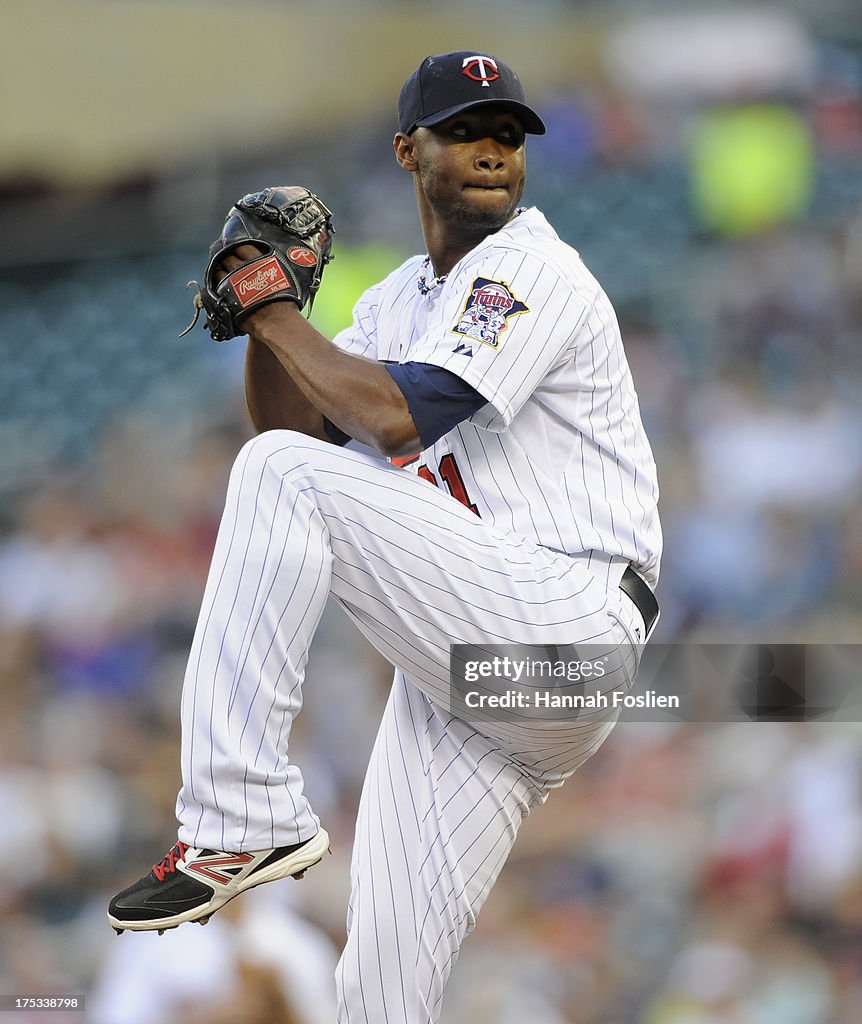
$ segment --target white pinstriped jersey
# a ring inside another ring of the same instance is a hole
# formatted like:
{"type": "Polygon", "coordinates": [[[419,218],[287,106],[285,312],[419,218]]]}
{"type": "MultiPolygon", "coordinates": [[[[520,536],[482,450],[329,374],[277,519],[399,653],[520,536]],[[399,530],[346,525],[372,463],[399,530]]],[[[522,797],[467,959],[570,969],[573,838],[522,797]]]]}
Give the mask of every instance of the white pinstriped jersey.
{"type": "Polygon", "coordinates": [[[628,559],[653,587],[657,581],[662,542],[657,509],[658,490],[655,465],[645,433],[615,314],[605,293],[572,247],[562,241],[537,208],[524,210],[468,253],[441,283],[429,279],[427,295],[418,286],[428,262],[414,256],[362,296],[354,309],[354,324],[333,339],[342,349],[384,362],[428,362],[454,372],[481,393],[489,403],[410,462],[410,469],[451,491],[494,527],[536,540],[542,546],[572,554],[595,551],[628,559]]]}

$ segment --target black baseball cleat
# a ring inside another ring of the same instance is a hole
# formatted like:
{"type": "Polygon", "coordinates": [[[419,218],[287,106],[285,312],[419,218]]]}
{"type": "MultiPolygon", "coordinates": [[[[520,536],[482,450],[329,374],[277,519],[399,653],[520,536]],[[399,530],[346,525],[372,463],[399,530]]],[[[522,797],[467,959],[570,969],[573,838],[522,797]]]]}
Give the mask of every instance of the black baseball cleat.
{"type": "Polygon", "coordinates": [[[286,847],[255,852],[236,853],[196,848],[178,842],[159,864],[155,865],[148,875],[113,897],[109,905],[108,920],[118,934],[125,930],[138,931],[172,929],[185,922],[197,921],[204,925],[211,915],[240,893],[260,884],[289,876],[301,878],[307,868],[319,862],[330,847],[329,835],[322,828],[314,837],[302,843],[286,847]]]}

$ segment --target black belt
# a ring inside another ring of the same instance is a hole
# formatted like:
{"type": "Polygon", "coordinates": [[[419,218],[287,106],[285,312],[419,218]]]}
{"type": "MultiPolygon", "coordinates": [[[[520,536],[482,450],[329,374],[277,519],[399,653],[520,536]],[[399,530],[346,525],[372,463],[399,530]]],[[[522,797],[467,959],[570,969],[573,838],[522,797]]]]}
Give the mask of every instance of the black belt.
{"type": "Polygon", "coordinates": [[[646,582],[629,566],[625,571],[620,582],[619,587],[633,602],[643,618],[648,636],[659,616],[659,605],[652,591],[646,582]]]}

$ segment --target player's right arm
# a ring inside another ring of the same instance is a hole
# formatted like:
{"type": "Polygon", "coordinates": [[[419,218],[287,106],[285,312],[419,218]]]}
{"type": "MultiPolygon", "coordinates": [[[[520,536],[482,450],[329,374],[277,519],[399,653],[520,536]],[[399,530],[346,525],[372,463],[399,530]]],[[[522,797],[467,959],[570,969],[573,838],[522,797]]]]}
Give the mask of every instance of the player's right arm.
{"type": "MultiPolygon", "coordinates": [[[[248,318],[247,327],[249,332],[245,369],[245,391],[247,407],[257,432],[276,429],[296,430],[317,438],[343,444],[353,436],[366,440],[358,430],[354,436],[343,433],[325,413],[326,399],[298,383],[302,376],[285,356],[285,350],[301,344],[303,336],[321,348],[327,357],[342,360],[345,355],[363,370],[370,359],[375,361],[373,369],[389,383],[381,367],[376,366],[376,324],[380,295],[386,286],[384,281],[366,291],[355,306],[352,325],[338,334],[331,343],[302,318],[292,318],[294,329],[274,339],[261,322],[264,318],[248,318]],[[358,365],[355,357],[363,357],[358,365]]],[[[335,393],[342,401],[355,401],[362,388],[355,376],[340,384],[335,373],[335,393]]],[[[334,406],[329,412],[340,419],[340,410],[334,406]]],[[[366,404],[371,408],[384,403],[368,400],[366,404]]]]}
{"type": "Polygon", "coordinates": [[[298,386],[270,348],[255,336],[249,336],[245,364],[245,394],[246,402],[253,425],[259,433],[275,429],[286,429],[295,430],[319,439],[332,440],[326,430],[323,415],[309,400],[298,386]]]}
{"type": "Polygon", "coordinates": [[[250,316],[245,324],[250,336],[246,356],[246,404],[257,431],[287,429],[343,444],[352,437],[385,451],[389,445],[399,446],[413,439],[416,429],[401,395],[376,357],[377,315],[379,300],[385,281],[362,294],[353,311],[353,324],[331,341],[318,333],[289,303],[278,303],[278,308],[250,316]]]}
{"type": "MultiPolygon", "coordinates": [[[[353,324],[330,343],[290,303],[274,303],[255,312],[245,321],[250,338],[247,360],[246,385],[248,406],[257,430],[289,428],[343,445],[352,438],[389,456],[415,455],[487,402],[477,390],[444,368],[410,361],[400,364],[378,362],[377,325],[379,305],[389,282],[388,278],[362,295],[355,308],[353,324]]],[[[394,278],[409,267],[409,262],[389,276],[394,278]]]]}
{"type": "Polygon", "coordinates": [[[416,454],[422,447],[418,432],[404,395],[384,365],[376,360],[345,350],[319,333],[292,303],[280,302],[264,306],[248,317],[249,334],[267,346],[312,407],[317,409],[340,433],[388,456],[416,454]]]}

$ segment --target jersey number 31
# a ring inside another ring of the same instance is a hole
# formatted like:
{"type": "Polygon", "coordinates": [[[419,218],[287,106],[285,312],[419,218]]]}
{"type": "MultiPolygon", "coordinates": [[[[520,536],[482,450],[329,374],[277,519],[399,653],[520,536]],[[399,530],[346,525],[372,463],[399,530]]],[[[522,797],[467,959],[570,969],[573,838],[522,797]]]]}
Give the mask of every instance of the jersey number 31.
{"type": "MultiPolygon", "coordinates": [[[[450,494],[479,517],[479,513],[476,504],[471,502],[467,493],[461,472],[452,453],[447,453],[441,459],[438,465],[438,474],[444,481],[450,494]]],[[[437,476],[423,463],[417,468],[417,475],[436,486],[439,486],[437,476]]],[[[419,456],[408,456],[406,457],[395,457],[390,460],[395,466],[404,467],[416,460],[419,456]]]]}

